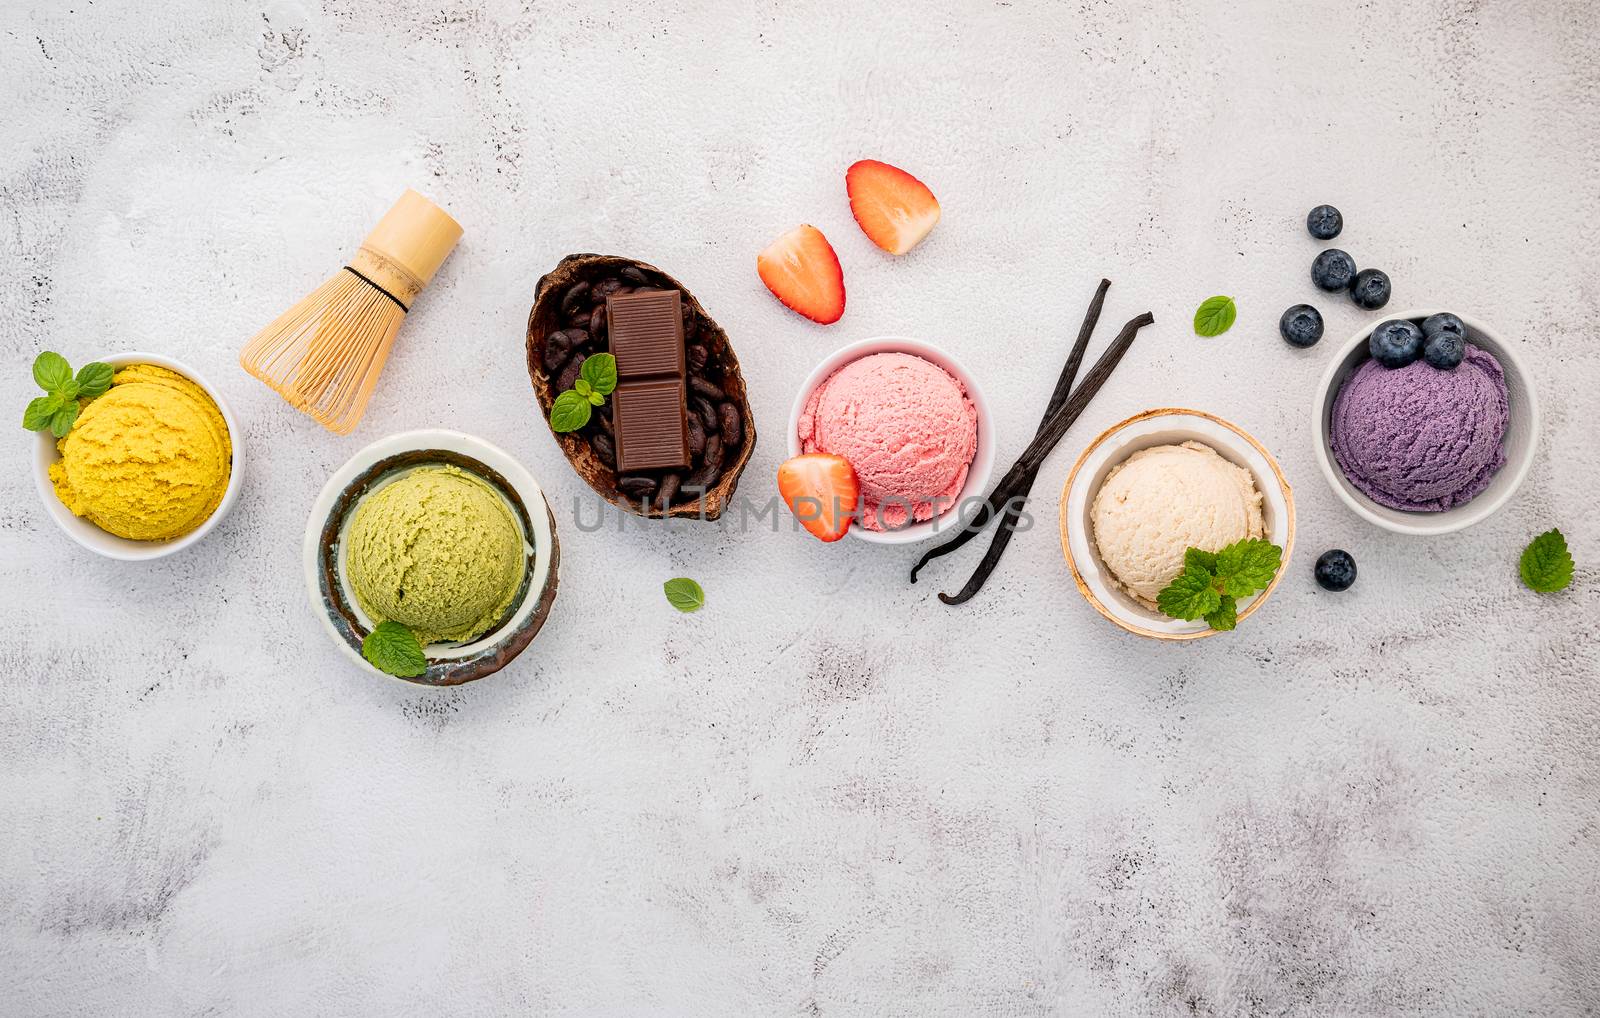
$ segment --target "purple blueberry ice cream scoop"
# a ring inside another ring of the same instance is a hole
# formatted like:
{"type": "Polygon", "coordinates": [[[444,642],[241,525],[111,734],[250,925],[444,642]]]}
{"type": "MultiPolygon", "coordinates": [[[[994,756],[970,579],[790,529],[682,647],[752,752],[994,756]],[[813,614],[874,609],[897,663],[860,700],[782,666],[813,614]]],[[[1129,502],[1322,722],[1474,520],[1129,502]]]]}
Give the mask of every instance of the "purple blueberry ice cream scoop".
{"type": "Polygon", "coordinates": [[[1399,369],[1387,369],[1369,358],[1348,376],[1336,395],[1330,421],[1330,442],[1335,459],[1352,484],[1379,504],[1403,511],[1438,512],[1463,504],[1483,492],[1506,460],[1503,441],[1509,419],[1507,389],[1501,364],[1489,353],[1469,343],[1460,366],[1444,371],[1419,360],[1399,369]]]}

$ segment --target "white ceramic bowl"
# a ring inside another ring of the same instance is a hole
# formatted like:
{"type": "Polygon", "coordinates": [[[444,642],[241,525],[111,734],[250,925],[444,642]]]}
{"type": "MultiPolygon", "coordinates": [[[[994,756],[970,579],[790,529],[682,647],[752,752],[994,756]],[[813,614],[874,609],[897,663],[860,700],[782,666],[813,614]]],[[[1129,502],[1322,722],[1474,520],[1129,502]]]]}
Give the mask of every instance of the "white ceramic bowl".
{"type": "Polygon", "coordinates": [[[303,558],[308,593],[329,634],[355,665],[372,674],[396,679],[371,665],[361,654],[362,641],[375,625],[360,607],[349,585],[339,544],[352,511],[366,495],[416,467],[450,463],[471,471],[497,489],[507,503],[529,549],[527,577],[511,611],[497,626],[470,643],[434,644],[424,648],[429,664],[423,676],[400,680],[415,684],[441,686],[461,684],[496,672],[529,645],[547,618],[555,597],[559,575],[559,549],[553,516],[538,484],[523,466],[500,448],[470,435],[448,430],[417,430],[386,437],[359,451],[333,474],[311,508],[304,539],[303,558]]]}
{"type": "Polygon", "coordinates": [[[1265,538],[1283,549],[1281,567],[1270,586],[1239,605],[1238,618],[1241,624],[1265,603],[1289,568],[1295,533],[1294,492],[1273,457],[1258,441],[1236,425],[1202,411],[1177,408],[1157,408],[1133,416],[1107,429],[1084,450],[1069,473],[1061,495],[1060,532],[1063,551],[1080,593],[1103,616],[1126,631],[1149,638],[1176,641],[1218,635],[1202,620],[1186,621],[1169,618],[1137,601],[1114,582],[1093,541],[1090,514],[1093,499],[1111,469],[1141,449],[1193,440],[1208,445],[1226,459],[1248,471],[1262,495],[1265,538]]]}
{"type": "Polygon", "coordinates": [[[55,436],[47,429],[37,433],[34,460],[34,480],[46,512],[65,533],[82,547],[109,558],[127,561],[152,560],[179,552],[204,539],[229,513],[237,501],[243,484],[245,462],[242,432],[229,406],[218,389],[191,367],[171,358],[151,353],[133,352],[88,359],[84,363],[98,361],[120,368],[136,364],[152,364],[181,374],[200,387],[216,405],[228,429],[232,453],[229,481],[221,501],[210,517],[189,533],[174,539],[162,541],[142,541],[123,538],[107,532],[88,520],[74,515],[58,498],[49,477],[49,467],[60,459],[55,436]]]}
{"type": "Polygon", "coordinates": [[[952,507],[934,518],[890,531],[876,531],[854,524],[847,534],[869,543],[901,545],[914,543],[958,529],[961,505],[968,499],[982,499],[986,494],[995,454],[994,431],[988,405],[975,379],[953,357],[934,345],[912,338],[889,336],[861,340],[841,348],[818,364],[799,389],[788,424],[787,445],[790,457],[802,454],[797,428],[807,399],[814,390],[840,367],[863,357],[880,353],[904,353],[920,357],[943,369],[962,384],[975,408],[977,416],[976,450],[963,488],[952,507]]]}
{"type": "Polygon", "coordinates": [[[1355,514],[1391,532],[1415,535],[1438,535],[1457,531],[1482,521],[1505,505],[1524,481],[1533,463],[1540,425],[1540,410],[1530,370],[1515,347],[1480,319],[1455,312],[1467,328],[1466,340],[1492,354],[1501,363],[1507,384],[1510,419],[1505,439],[1506,463],[1494,477],[1488,488],[1469,502],[1440,512],[1409,512],[1383,506],[1360,491],[1347,478],[1331,452],[1330,419],[1335,398],[1347,375],[1368,357],[1367,349],[1370,332],[1382,321],[1393,319],[1421,320],[1443,309],[1401,311],[1365,325],[1341,346],[1317,386],[1311,413],[1316,461],[1333,491],[1355,514]]]}

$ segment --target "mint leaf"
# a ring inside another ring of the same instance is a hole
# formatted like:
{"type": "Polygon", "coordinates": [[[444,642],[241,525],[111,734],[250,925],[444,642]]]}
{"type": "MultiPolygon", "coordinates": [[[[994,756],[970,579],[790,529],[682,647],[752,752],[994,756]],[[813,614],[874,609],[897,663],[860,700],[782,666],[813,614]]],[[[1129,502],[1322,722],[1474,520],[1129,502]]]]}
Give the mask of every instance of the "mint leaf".
{"type": "Polygon", "coordinates": [[[76,381],[80,388],[79,395],[85,398],[92,398],[101,395],[111,387],[115,369],[111,365],[101,362],[92,362],[81,367],[76,376],[76,381]]]}
{"type": "Polygon", "coordinates": [[[33,365],[32,371],[35,382],[47,392],[53,393],[61,389],[73,376],[69,365],[65,358],[54,352],[46,351],[39,354],[33,365]]]}
{"type": "Polygon", "coordinates": [[[407,627],[395,621],[381,622],[362,642],[362,655],[379,670],[398,677],[415,677],[423,674],[427,667],[426,657],[416,635],[407,627]]]}
{"type": "Polygon", "coordinates": [[[1221,603],[1221,596],[1213,585],[1211,573],[1197,566],[1187,568],[1157,595],[1157,604],[1162,613],[1172,618],[1188,621],[1199,618],[1218,609],[1221,603]]]}
{"type": "Polygon", "coordinates": [[[1237,314],[1235,302],[1231,297],[1218,295],[1209,298],[1200,305],[1194,316],[1194,330],[1200,337],[1213,337],[1224,333],[1234,324],[1237,314]]]}
{"type": "Polygon", "coordinates": [[[1564,589],[1571,584],[1574,573],[1574,561],[1568,549],[1564,536],[1559,529],[1553,529],[1536,536],[1521,555],[1519,566],[1520,576],[1525,585],[1536,592],[1551,593],[1564,589]]]}
{"type": "Polygon", "coordinates": [[[1196,568],[1202,569],[1208,573],[1215,574],[1217,567],[1217,554],[1195,547],[1186,550],[1184,561],[1185,569],[1196,568]]]}
{"type": "Polygon", "coordinates": [[[562,433],[576,431],[588,423],[592,412],[591,404],[588,399],[574,390],[568,390],[558,395],[553,404],[550,415],[550,425],[553,430],[562,433]]]}
{"type": "Polygon", "coordinates": [[[1270,585],[1281,564],[1281,549],[1263,539],[1247,539],[1228,546],[1218,553],[1215,571],[1223,592],[1236,598],[1247,596],[1270,585]]]}
{"type": "Polygon", "coordinates": [[[586,398],[590,396],[593,391],[588,381],[581,377],[575,380],[573,387],[573,391],[586,398]]]}
{"type": "Polygon", "coordinates": [[[681,612],[687,613],[696,611],[703,606],[705,599],[704,591],[695,580],[685,577],[679,577],[666,581],[663,585],[664,594],[671,605],[681,612]]]}
{"type": "Polygon", "coordinates": [[[1236,599],[1230,595],[1221,595],[1219,607],[1215,610],[1204,615],[1205,620],[1212,629],[1219,631],[1230,631],[1235,629],[1237,624],[1237,606],[1236,599]]]}
{"type": "Polygon", "coordinates": [[[590,404],[596,407],[603,405],[606,398],[599,393],[591,391],[587,397],[590,404]]]}
{"type": "Polygon", "coordinates": [[[54,416],[64,406],[64,400],[58,395],[36,397],[25,408],[23,419],[23,428],[32,431],[39,431],[49,426],[54,416]]]}
{"type": "Polygon", "coordinates": [[[80,412],[80,406],[75,400],[65,401],[63,406],[55,412],[50,423],[52,434],[59,439],[66,436],[75,422],[80,412]]]}
{"type": "Polygon", "coordinates": [[[1237,600],[1269,586],[1281,565],[1282,550],[1266,540],[1247,539],[1233,543],[1215,554],[1193,546],[1185,551],[1185,568],[1157,597],[1158,608],[1167,616],[1188,621],[1202,617],[1214,630],[1227,631],[1237,627],[1237,600]]]}
{"type": "Polygon", "coordinates": [[[618,382],[617,363],[614,355],[607,353],[598,353],[587,358],[580,369],[580,378],[586,382],[593,391],[603,396],[611,394],[615,389],[618,382]]]}

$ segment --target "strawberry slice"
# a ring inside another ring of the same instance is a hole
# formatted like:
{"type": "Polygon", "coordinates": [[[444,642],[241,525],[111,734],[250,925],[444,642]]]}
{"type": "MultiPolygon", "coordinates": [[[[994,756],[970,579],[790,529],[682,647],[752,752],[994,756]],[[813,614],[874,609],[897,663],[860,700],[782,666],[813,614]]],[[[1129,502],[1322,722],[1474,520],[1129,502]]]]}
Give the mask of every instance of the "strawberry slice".
{"type": "Polygon", "coordinates": [[[839,320],[844,310],[846,297],[840,264],[834,251],[824,235],[812,225],[801,225],[781,236],[758,255],[758,272],[763,282],[785,306],[818,323],[830,324],[839,320]]]}
{"type": "Polygon", "coordinates": [[[860,488],[855,470],[846,458],[832,454],[812,453],[791,458],[779,466],[777,477],[779,493],[791,511],[807,531],[824,542],[837,541],[845,535],[858,508],[860,488]]]}
{"type": "Polygon", "coordinates": [[[940,220],[940,206],[931,191],[918,179],[898,168],[876,160],[860,160],[848,168],[846,182],[852,213],[865,234],[881,249],[896,255],[905,254],[925,238],[940,220]]]}

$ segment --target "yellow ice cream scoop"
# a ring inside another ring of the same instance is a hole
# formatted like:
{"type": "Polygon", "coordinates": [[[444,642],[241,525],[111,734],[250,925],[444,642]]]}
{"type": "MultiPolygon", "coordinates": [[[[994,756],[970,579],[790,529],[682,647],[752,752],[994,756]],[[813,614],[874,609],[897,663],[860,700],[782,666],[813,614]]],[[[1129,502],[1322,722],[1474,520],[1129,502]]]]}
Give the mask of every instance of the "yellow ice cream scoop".
{"type": "Polygon", "coordinates": [[[134,364],[116,371],[110,390],[85,404],[70,432],[57,443],[62,458],[48,468],[57,497],[76,515],[87,519],[109,533],[132,540],[171,540],[193,531],[216,511],[228,486],[232,467],[232,445],[227,426],[216,405],[200,386],[179,373],[151,364],[134,364]]]}

